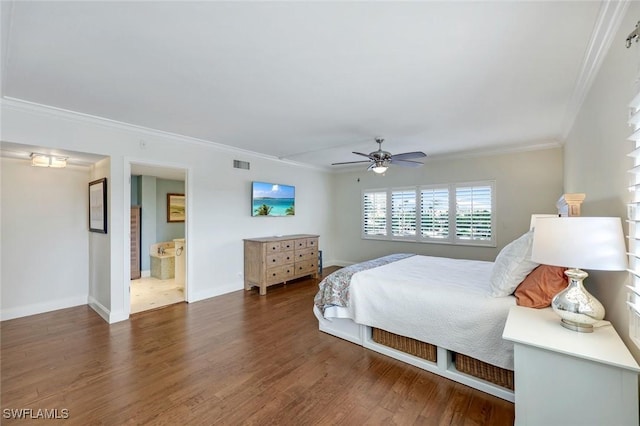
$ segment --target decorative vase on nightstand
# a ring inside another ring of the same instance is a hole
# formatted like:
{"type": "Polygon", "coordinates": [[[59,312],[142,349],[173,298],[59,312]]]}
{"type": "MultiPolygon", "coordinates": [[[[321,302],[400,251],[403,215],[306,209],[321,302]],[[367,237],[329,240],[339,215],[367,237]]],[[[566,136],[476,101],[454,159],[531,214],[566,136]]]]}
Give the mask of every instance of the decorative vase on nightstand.
{"type": "Polygon", "coordinates": [[[585,289],[583,285],[583,281],[588,275],[586,272],[579,269],[568,269],[565,273],[569,278],[569,283],[568,287],[556,295],[552,300],[551,305],[555,313],[561,317],[561,324],[565,327],[574,331],[587,332],[593,332],[593,325],[604,318],[605,310],[602,304],[585,289]]]}

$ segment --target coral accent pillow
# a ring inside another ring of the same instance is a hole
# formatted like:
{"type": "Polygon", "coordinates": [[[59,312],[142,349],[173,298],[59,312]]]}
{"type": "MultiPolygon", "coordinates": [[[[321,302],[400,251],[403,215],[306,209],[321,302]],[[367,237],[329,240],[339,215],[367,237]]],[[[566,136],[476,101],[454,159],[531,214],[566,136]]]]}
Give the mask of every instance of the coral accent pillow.
{"type": "Polygon", "coordinates": [[[564,273],[567,268],[547,265],[540,265],[531,272],[517,288],[514,293],[518,305],[533,308],[544,308],[550,306],[552,298],[558,293],[566,288],[568,284],[568,279],[564,273]]]}

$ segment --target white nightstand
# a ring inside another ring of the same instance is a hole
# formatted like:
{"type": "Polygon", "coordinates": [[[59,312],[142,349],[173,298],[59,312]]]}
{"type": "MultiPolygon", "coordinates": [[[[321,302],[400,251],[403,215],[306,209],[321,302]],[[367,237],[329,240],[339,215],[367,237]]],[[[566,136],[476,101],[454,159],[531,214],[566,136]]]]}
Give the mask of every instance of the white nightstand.
{"type": "Polygon", "coordinates": [[[559,317],[549,308],[541,310],[516,306],[511,308],[503,334],[504,339],[514,342],[515,400],[515,425],[556,425],[639,426],[638,384],[639,366],[611,325],[597,328],[593,333],[580,333],[569,330],[561,326],[559,317]]]}

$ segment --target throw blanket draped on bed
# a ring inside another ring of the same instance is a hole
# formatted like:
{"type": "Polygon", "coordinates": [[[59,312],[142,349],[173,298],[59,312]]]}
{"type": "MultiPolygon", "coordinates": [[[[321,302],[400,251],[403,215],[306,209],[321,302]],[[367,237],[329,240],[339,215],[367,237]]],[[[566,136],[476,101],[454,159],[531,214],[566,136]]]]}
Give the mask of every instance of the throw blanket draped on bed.
{"type": "Polygon", "coordinates": [[[489,283],[493,262],[445,258],[416,255],[352,274],[346,306],[325,306],[324,318],[350,318],[355,322],[426,342],[460,353],[503,368],[513,369],[513,344],[501,339],[509,308],[515,304],[515,298],[511,296],[499,298],[491,296],[489,283]]]}
{"type": "Polygon", "coordinates": [[[356,264],[340,269],[323,279],[319,285],[320,291],[315,295],[314,302],[317,308],[324,314],[326,307],[332,306],[347,307],[349,302],[349,287],[352,277],[355,273],[380,266],[415,255],[413,254],[400,253],[390,255],[356,264]]]}

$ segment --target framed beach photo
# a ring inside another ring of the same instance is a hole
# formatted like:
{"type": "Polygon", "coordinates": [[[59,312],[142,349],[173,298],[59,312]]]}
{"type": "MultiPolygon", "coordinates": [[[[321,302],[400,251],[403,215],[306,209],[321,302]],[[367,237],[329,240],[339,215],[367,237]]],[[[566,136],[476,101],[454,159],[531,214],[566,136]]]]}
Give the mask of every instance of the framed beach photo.
{"type": "Polygon", "coordinates": [[[167,222],[185,222],[185,194],[167,193],[167,222]]]}
{"type": "Polygon", "coordinates": [[[107,233],[107,178],[100,178],[89,183],[89,232],[107,233]]]}

